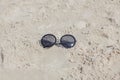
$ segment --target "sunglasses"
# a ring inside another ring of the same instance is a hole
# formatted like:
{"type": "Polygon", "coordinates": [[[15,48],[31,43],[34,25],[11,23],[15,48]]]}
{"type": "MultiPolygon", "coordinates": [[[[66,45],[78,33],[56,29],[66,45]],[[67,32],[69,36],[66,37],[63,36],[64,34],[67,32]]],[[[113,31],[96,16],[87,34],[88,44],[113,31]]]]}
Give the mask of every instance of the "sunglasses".
{"type": "Polygon", "coordinates": [[[49,48],[56,44],[57,46],[57,44],[61,45],[66,48],[71,48],[75,46],[76,42],[76,40],[74,36],[69,34],[63,35],[60,40],[60,43],[57,43],[57,38],[52,34],[47,34],[43,36],[41,40],[41,43],[44,48],[49,48]]]}

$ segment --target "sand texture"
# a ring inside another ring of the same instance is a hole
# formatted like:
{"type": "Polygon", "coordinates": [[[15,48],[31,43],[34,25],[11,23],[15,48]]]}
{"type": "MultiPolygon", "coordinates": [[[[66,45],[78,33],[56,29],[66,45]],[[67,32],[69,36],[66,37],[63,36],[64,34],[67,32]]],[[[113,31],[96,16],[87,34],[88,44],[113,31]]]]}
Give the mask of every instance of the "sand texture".
{"type": "Polygon", "coordinates": [[[120,0],[0,0],[0,80],[120,80],[120,0]],[[39,43],[39,41],[43,35],[47,34],[49,33],[54,34],[58,40],[65,34],[71,34],[75,36],[77,41],[76,46],[70,49],[66,49],[60,46],[54,46],[48,49],[44,49],[39,43]]]}

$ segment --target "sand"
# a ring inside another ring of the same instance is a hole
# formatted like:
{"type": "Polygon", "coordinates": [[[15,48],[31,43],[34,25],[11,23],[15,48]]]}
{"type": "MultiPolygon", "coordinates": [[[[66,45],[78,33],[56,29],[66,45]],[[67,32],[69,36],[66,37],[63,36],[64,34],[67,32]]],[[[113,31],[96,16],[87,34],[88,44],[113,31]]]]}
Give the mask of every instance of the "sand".
{"type": "Polygon", "coordinates": [[[0,0],[0,80],[120,80],[120,0],[0,0]],[[71,34],[75,36],[77,41],[76,46],[70,49],[65,49],[64,47],[54,46],[48,49],[44,49],[39,43],[39,41],[43,35],[47,34],[49,33],[53,34],[57,37],[58,41],[63,35],[67,34],[71,34]]]}

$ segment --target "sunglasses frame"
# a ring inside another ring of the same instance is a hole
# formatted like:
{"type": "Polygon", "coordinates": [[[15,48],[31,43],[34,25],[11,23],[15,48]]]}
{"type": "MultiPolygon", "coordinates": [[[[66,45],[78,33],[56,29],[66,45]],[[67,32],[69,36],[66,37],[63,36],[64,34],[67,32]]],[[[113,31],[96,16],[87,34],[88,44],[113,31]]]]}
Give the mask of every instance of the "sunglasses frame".
{"type": "MultiPolygon", "coordinates": [[[[59,44],[66,48],[71,48],[75,46],[76,42],[76,40],[74,36],[70,34],[67,34],[63,35],[60,39],[60,43],[59,44]],[[74,40],[74,45],[70,47],[67,47],[63,45],[62,40],[65,36],[71,36],[74,40]]],[[[41,43],[44,48],[49,48],[57,44],[57,39],[55,35],[51,34],[47,34],[43,36],[41,40],[41,43]],[[47,37],[45,36],[50,36],[54,37],[55,41],[52,45],[48,46],[46,46],[42,43],[44,43],[44,39],[43,41],[44,37],[47,37]]]]}

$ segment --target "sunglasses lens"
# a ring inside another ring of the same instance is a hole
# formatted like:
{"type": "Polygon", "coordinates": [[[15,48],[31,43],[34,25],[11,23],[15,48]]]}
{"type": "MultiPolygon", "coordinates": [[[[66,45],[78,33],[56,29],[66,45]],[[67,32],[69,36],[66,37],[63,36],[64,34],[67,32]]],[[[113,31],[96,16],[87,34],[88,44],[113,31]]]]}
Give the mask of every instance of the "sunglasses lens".
{"type": "Polygon", "coordinates": [[[76,42],[76,40],[74,36],[70,35],[65,35],[60,39],[62,40],[60,40],[62,45],[66,48],[70,48],[74,47],[74,46],[76,42]]]}
{"type": "Polygon", "coordinates": [[[56,37],[55,36],[51,34],[46,34],[48,35],[44,35],[41,40],[41,43],[45,49],[47,47],[52,47],[56,42],[56,37]]]}

